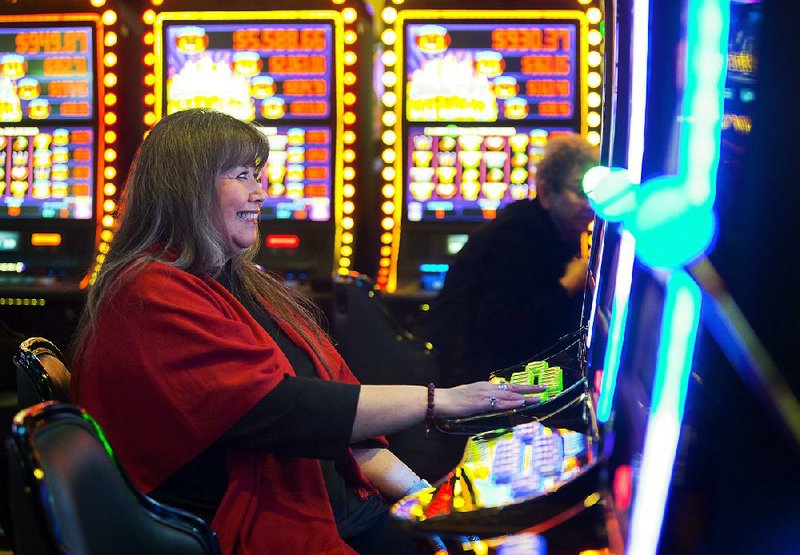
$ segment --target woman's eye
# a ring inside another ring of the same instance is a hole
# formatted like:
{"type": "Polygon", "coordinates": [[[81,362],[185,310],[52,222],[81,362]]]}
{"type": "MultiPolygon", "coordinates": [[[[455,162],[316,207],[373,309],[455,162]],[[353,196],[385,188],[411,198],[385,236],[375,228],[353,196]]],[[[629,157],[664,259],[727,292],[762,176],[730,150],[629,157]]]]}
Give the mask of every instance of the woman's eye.
{"type": "Polygon", "coordinates": [[[238,180],[247,180],[249,176],[249,173],[247,172],[243,172],[239,174],[238,174],[236,178],[238,180]]]}

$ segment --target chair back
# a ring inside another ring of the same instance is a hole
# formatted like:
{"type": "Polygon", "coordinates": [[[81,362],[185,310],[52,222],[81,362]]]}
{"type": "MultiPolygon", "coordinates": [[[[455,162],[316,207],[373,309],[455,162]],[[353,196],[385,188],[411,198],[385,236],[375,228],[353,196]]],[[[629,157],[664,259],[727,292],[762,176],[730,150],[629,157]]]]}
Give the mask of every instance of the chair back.
{"type": "MultiPolygon", "coordinates": [[[[354,272],[347,276],[335,276],[333,286],[332,334],[337,342],[337,349],[362,384],[385,384],[423,385],[440,382],[440,370],[434,354],[429,345],[403,327],[390,312],[370,278],[354,272]]],[[[434,482],[451,471],[461,460],[466,442],[464,437],[435,433],[426,439],[424,424],[420,423],[387,437],[392,451],[421,477],[434,482]]]]}
{"type": "Polygon", "coordinates": [[[358,379],[364,384],[411,384],[424,385],[439,380],[439,369],[433,353],[426,343],[403,327],[394,317],[384,303],[378,291],[369,277],[354,272],[346,276],[335,276],[333,286],[334,302],[332,324],[332,333],[337,342],[337,348],[358,379]]]}
{"type": "Polygon", "coordinates": [[[64,361],[64,357],[59,348],[47,339],[40,337],[31,337],[21,343],[17,352],[13,359],[17,377],[17,393],[19,408],[25,408],[44,401],[52,400],[64,402],[70,402],[70,385],[71,375],[64,361]]]}
{"type": "Polygon", "coordinates": [[[206,523],[194,515],[157,503],[136,489],[118,464],[98,424],[82,409],[69,404],[45,402],[21,411],[15,416],[11,436],[7,441],[10,472],[10,496],[16,543],[15,552],[19,555],[68,553],[72,555],[114,554],[119,555],[219,555],[219,547],[215,536],[206,523]]]}

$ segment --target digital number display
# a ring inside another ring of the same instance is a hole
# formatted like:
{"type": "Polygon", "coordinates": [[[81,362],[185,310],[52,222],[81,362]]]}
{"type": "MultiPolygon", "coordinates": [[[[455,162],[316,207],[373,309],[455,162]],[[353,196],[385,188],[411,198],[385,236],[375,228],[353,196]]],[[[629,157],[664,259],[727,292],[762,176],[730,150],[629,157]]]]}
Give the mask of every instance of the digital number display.
{"type": "Polygon", "coordinates": [[[333,79],[333,31],[331,23],[254,23],[245,21],[236,24],[224,23],[181,25],[170,23],[165,24],[165,43],[166,114],[196,107],[207,107],[219,110],[245,121],[264,120],[273,121],[323,119],[332,117],[333,79]]]}
{"type": "Polygon", "coordinates": [[[71,26],[52,29],[33,27],[28,28],[0,27],[0,122],[9,123],[31,120],[51,121],[86,120],[94,117],[94,51],[92,30],[91,26],[71,26]]]}
{"type": "Polygon", "coordinates": [[[569,128],[494,127],[466,127],[445,126],[441,127],[410,127],[407,148],[408,154],[406,184],[406,216],[409,221],[479,221],[494,218],[497,212],[506,205],[516,200],[534,197],[536,188],[536,165],[541,158],[549,138],[555,135],[573,133],[569,128]]]}
{"type": "Polygon", "coordinates": [[[577,23],[471,23],[439,22],[435,24],[408,23],[405,28],[407,56],[406,63],[405,114],[409,122],[469,121],[474,122],[507,122],[541,120],[572,120],[579,105],[577,45],[577,23]]]}

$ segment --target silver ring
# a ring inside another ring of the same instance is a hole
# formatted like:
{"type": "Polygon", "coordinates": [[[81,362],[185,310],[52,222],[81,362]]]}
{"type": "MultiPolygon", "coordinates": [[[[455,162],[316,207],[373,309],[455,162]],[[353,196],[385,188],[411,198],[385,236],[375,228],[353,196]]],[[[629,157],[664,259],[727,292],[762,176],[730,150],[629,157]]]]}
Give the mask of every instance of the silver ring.
{"type": "Polygon", "coordinates": [[[489,400],[490,405],[491,409],[495,409],[497,401],[497,398],[495,397],[490,397],[489,400]]]}
{"type": "Polygon", "coordinates": [[[501,391],[509,390],[508,389],[508,383],[506,382],[502,382],[498,385],[498,389],[501,391]]]}

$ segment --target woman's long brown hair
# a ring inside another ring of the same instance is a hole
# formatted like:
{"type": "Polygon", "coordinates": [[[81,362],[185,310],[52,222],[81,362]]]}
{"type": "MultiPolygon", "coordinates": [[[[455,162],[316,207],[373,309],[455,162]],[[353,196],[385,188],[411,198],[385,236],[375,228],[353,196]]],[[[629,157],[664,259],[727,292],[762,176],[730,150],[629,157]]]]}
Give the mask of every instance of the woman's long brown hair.
{"type": "MultiPolygon", "coordinates": [[[[215,183],[218,176],[237,166],[254,166],[259,172],[266,162],[270,149],[266,137],[254,126],[222,113],[205,109],[191,109],[166,116],[151,131],[139,148],[131,167],[122,196],[118,225],[104,262],[89,292],[73,346],[77,357],[91,345],[100,308],[112,298],[114,291],[152,261],[160,261],[198,276],[216,277],[228,260],[215,183]]],[[[319,311],[310,301],[253,262],[259,242],[231,259],[233,276],[248,295],[257,300],[265,301],[278,313],[273,316],[289,324],[313,346],[324,333],[316,323],[319,311]]]]}

